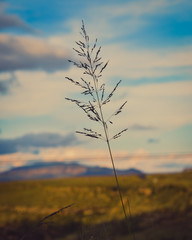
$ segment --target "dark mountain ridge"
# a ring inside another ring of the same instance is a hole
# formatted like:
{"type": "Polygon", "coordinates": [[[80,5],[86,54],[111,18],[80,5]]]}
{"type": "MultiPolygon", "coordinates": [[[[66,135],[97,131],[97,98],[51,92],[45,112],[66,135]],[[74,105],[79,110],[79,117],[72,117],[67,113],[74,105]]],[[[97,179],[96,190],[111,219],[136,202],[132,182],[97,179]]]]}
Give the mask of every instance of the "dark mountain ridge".
{"type": "MultiPolygon", "coordinates": [[[[17,167],[5,172],[0,173],[0,181],[13,181],[17,180],[38,179],[61,178],[69,177],[88,176],[102,176],[113,175],[113,169],[105,167],[93,166],[94,167],[83,165],[81,165],[75,162],[70,163],[54,162],[45,163],[41,162],[39,162],[32,165],[23,166],[21,167],[17,167]]],[[[123,170],[121,170],[117,169],[117,174],[120,175],[137,175],[141,177],[144,177],[144,173],[136,169],[132,168],[129,169],[123,170]]]]}

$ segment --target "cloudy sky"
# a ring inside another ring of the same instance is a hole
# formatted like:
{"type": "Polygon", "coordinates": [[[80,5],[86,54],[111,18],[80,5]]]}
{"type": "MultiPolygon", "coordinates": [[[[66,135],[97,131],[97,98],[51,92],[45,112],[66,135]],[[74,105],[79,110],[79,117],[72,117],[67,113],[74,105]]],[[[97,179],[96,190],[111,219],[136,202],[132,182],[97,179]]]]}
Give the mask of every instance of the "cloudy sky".
{"type": "Polygon", "coordinates": [[[119,139],[111,143],[117,168],[125,168],[134,167],[147,172],[168,172],[179,171],[192,165],[192,14],[192,0],[109,0],[103,1],[73,0],[69,1],[61,0],[35,0],[31,1],[21,0],[0,0],[0,168],[0,172],[15,166],[19,166],[37,161],[78,161],[83,164],[106,166],[111,166],[106,147],[104,142],[80,136],[75,133],[76,129],[81,131],[84,127],[98,129],[94,122],[90,121],[77,106],[65,100],[65,97],[73,97],[78,95],[79,89],[68,82],[65,77],[71,77],[77,81],[81,78],[81,73],[66,60],[76,58],[75,52],[71,49],[75,46],[75,41],[81,40],[80,31],[82,18],[84,20],[86,28],[92,42],[98,37],[98,46],[102,46],[101,56],[110,62],[103,74],[103,79],[109,92],[121,78],[122,82],[105,112],[105,117],[127,99],[123,112],[119,114],[110,130],[111,134],[128,127],[128,131],[119,139]]]}

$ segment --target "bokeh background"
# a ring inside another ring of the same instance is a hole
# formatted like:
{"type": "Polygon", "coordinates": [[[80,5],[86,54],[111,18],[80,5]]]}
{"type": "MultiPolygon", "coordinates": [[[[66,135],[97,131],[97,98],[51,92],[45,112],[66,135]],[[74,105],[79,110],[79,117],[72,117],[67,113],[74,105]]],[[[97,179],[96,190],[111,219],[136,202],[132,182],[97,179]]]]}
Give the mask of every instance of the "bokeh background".
{"type": "Polygon", "coordinates": [[[79,33],[83,18],[87,31],[92,41],[98,38],[98,46],[102,46],[102,57],[110,62],[102,77],[107,85],[107,89],[111,90],[116,82],[123,80],[107,111],[113,111],[115,106],[119,106],[124,100],[128,101],[123,112],[114,122],[112,132],[128,127],[129,129],[120,139],[112,143],[117,168],[121,169],[134,167],[147,173],[158,172],[176,172],[192,166],[192,64],[192,2],[188,0],[144,0],[129,1],[117,0],[96,1],[80,0],[63,1],[59,0],[35,0],[31,1],[21,0],[0,1],[0,171],[4,171],[16,166],[22,166],[37,161],[62,161],[67,162],[76,161],[83,164],[105,166],[112,166],[108,159],[105,145],[101,142],[76,135],[75,131],[80,130],[84,127],[94,127],[91,123],[76,106],[66,101],[64,97],[72,97],[78,94],[79,89],[67,82],[65,76],[73,77],[74,80],[79,80],[80,76],[76,68],[69,64],[67,59],[75,59],[76,55],[72,49],[81,37],[79,33]]]}

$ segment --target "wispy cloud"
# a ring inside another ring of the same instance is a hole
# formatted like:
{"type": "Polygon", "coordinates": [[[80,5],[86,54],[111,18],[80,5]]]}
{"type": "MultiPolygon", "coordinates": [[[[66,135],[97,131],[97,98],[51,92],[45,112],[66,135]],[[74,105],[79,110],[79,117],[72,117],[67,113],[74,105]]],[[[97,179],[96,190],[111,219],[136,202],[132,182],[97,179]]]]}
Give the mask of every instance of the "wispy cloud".
{"type": "Polygon", "coordinates": [[[153,138],[149,138],[148,141],[148,143],[153,144],[154,143],[158,143],[159,141],[159,139],[153,138]]]}
{"type": "Polygon", "coordinates": [[[110,60],[108,70],[110,67],[110,71],[106,70],[107,77],[112,78],[117,77],[124,78],[127,83],[131,85],[137,84],[137,80],[139,81],[143,79],[144,84],[147,80],[151,83],[155,82],[158,77],[160,82],[164,77],[168,82],[171,76],[174,82],[179,76],[181,82],[183,78],[191,79],[192,71],[192,45],[175,48],[166,49],[168,48],[159,50],[159,49],[152,50],[148,49],[137,49],[130,46],[128,47],[123,44],[115,44],[104,47],[104,53],[110,60]]]}
{"type": "Polygon", "coordinates": [[[139,124],[135,124],[129,127],[130,130],[142,131],[154,130],[158,129],[154,126],[147,126],[139,124]]]}
{"type": "MultiPolygon", "coordinates": [[[[77,162],[81,164],[85,164],[91,166],[99,166],[112,168],[111,163],[109,160],[108,155],[106,151],[102,149],[88,149],[78,146],[68,147],[46,148],[41,148],[41,149],[38,155],[33,153],[25,152],[16,152],[16,153],[0,155],[0,159],[1,165],[0,171],[6,170],[14,166],[15,167],[29,164],[29,163],[37,161],[43,161],[50,162],[48,161],[71,162],[77,162]]],[[[114,152],[114,157],[116,161],[116,168],[121,169],[135,168],[143,171],[147,173],[158,172],[172,172],[181,171],[186,168],[192,166],[191,161],[192,154],[183,153],[178,153],[150,154],[146,151],[142,149],[139,149],[132,153],[128,151],[121,151],[119,150],[114,152]]]]}
{"type": "Polygon", "coordinates": [[[18,86],[18,82],[16,77],[14,73],[12,72],[11,72],[8,77],[4,79],[0,79],[0,95],[5,95],[9,93],[11,88],[16,86],[17,84],[18,86]]]}
{"type": "Polygon", "coordinates": [[[179,28],[180,24],[184,23],[182,26],[184,29],[187,24],[192,21],[190,14],[192,7],[191,2],[187,0],[185,1],[179,0],[175,1],[167,0],[161,0],[157,1],[149,0],[138,0],[134,1],[127,1],[126,3],[123,1],[114,2],[110,4],[106,3],[94,6],[92,10],[85,8],[85,13],[90,30],[92,25],[96,22],[97,23],[94,29],[94,34],[100,37],[101,32],[105,42],[116,42],[133,43],[131,44],[138,47],[138,42],[141,46],[145,43],[150,49],[154,44],[157,48],[167,45],[172,46],[175,41],[179,40],[191,35],[189,29],[182,32],[179,28]],[[100,13],[99,19],[96,17],[98,12],[100,13]],[[170,37],[171,41],[165,41],[170,37]],[[174,35],[173,29],[176,33],[174,35]],[[163,42],[161,44],[161,38],[163,42]]]}
{"type": "Polygon", "coordinates": [[[177,10],[172,8],[184,2],[188,2],[190,1],[185,1],[177,0],[179,1],[163,0],[156,1],[150,0],[137,0],[135,1],[130,1],[126,3],[116,4],[112,5],[111,8],[105,8],[104,11],[108,12],[111,16],[115,17],[125,15],[127,16],[128,15],[139,17],[140,16],[152,14],[161,14],[164,12],[176,11],[177,10]]]}

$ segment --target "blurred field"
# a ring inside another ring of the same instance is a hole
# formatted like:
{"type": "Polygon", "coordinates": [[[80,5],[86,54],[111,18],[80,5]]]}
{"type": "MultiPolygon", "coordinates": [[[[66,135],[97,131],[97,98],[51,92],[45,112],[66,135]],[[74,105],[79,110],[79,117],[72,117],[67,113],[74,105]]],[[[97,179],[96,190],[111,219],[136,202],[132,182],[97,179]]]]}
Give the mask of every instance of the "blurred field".
{"type": "MultiPolygon", "coordinates": [[[[33,239],[37,240],[64,239],[68,240],[83,239],[94,239],[122,240],[129,239],[128,234],[127,226],[124,220],[118,194],[113,177],[84,177],[80,178],[76,178],[49,180],[41,180],[0,183],[0,239],[5,240],[33,239]],[[55,211],[72,203],[75,204],[69,208],[65,209],[59,214],[47,219],[46,224],[36,226],[39,220],[55,211]]],[[[119,179],[125,202],[128,210],[127,198],[129,200],[132,216],[130,220],[131,228],[136,240],[192,240],[192,172],[185,173],[158,175],[149,175],[142,179],[136,176],[125,176],[119,177],[119,179]]]]}

